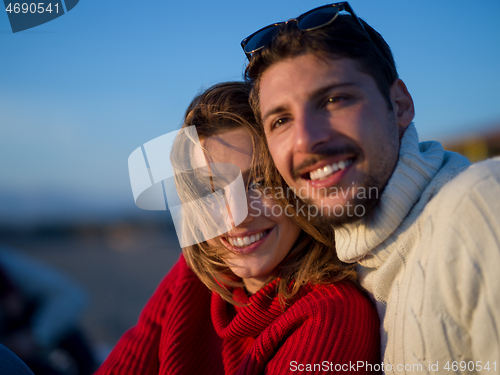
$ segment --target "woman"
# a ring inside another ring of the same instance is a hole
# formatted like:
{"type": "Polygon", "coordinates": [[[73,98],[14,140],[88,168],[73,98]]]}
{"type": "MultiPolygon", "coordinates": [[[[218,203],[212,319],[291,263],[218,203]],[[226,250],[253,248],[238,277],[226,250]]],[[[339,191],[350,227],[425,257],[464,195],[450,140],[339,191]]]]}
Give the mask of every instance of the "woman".
{"type": "MultiPolygon", "coordinates": [[[[374,363],[378,361],[379,340],[377,314],[368,300],[349,279],[353,271],[339,262],[333,250],[313,240],[262,191],[262,173],[273,167],[258,141],[260,132],[248,103],[250,87],[243,83],[231,82],[214,86],[195,98],[186,112],[184,127],[195,126],[203,150],[202,154],[193,152],[188,143],[179,140],[172,158],[174,167],[179,165],[179,155],[190,154],[191,166],[207,164],[204,168],[186,168],[186,173],[176,177],[177,190],[183,203],[198,202],[212,193],[220,193],[233,177],[218,185],[215,170],[229,161],[239,167],[248,193],[248,214],[240,224],[219,236],[183,248],[183,255],[163,281],[141,314],[137,326],[126,332],[97,374],[282,374],[292,372],[322,373],[327,372],[348,372],[350,363],[374,363]],[[200,195],[199,186],[210,187],[200,195]]],[[[234,223],[239,214],[231,203],[232,196],[216,195],[225,203],[218,208],[206,208],[205,223],[216,222],[212,227],[225,227],[227,220],[212,219],[214,212],[227,206],[229,220],[234,223]]],[[[193,223],[201,218],[188,215],[183,219],[194,239],[206,233],[206,227],[193,223]]],[[[358,368],[358,373],[371,373],[365,368],[358,368]]]]}

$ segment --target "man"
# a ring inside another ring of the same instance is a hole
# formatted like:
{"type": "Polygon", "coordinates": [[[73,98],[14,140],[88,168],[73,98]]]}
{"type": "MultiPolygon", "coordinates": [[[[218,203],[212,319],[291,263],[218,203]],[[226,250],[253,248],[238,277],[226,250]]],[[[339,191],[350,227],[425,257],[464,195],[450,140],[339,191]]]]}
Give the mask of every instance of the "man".
{"type": "MultiPolygon", "coordinates": [[[[350,263],[358,262],[359,280],[375,300],[381,320],[382,350],[385,373],[466,373],[497,372],[500,365],[500,278],[497,268],[500,257],[500,161],[492,160],[471,166],[464,157],[444,150],[438,142],[419,143],[416,129],[412,122],[414,115],[413,101],[405,85],[398,77],[390,48],[379,34],[366,23],[358,19],[346,2],[315,9],[291,21],[261,29],[241,42],[250,60],[245,76],[254,84],[252,104],[258,118],[262,123],[270,153],[283,179],[308,205],[307,213],[321,233],[335,232],[336,249],[341,260],[350,263]],[[338,15],[342,9],[351,14],[338,15]]],[[[267,178],[276,188],[277,181],[267,178]]],[[[295,210],[304,217],[305,211],[295,210]]]]}

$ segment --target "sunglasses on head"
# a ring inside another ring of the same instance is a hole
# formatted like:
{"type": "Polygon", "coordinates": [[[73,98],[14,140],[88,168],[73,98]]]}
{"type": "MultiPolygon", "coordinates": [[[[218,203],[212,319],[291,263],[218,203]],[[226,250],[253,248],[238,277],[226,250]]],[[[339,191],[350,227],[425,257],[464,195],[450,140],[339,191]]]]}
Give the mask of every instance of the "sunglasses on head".
{"type": "Polygon", "coordinates": [[[348,2],[339,2],[315,8],[293,19],[287,21],[272,24],[260,29],[241,41],[241,45],[249,61],[252,54],[263,48],[274,39],[281,27],[289,22],[295,22],[298,29],[302,31],[308,31],[320,28],[331,24],[337,17],[341,11],[346,11],[355,19],[366,34],[369,40],[372,40],[361,22],[352,9],[348,2]]]}

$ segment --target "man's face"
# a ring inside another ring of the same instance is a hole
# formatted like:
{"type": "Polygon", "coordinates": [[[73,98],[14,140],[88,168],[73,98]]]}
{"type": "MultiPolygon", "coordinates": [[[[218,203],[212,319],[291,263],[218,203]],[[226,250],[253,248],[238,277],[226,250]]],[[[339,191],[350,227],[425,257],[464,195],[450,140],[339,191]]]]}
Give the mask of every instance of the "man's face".
{"type": "Polygon", "coordinates": [[[356,61],[349,59],[321,59],[310,53],[283,60],[269,67],[260,78],[260,108],[266,136],[271,154],[279,171],[289,185],[310,204],[316,205],[328,223],[335,224],[356,221],[373,207],[392,173],[398,159],[399,139],[409,121],[400,121],[399,115],[397,83],[390,90],[394,109],[390,109],[372,77],[360,70],[356,61]]]}

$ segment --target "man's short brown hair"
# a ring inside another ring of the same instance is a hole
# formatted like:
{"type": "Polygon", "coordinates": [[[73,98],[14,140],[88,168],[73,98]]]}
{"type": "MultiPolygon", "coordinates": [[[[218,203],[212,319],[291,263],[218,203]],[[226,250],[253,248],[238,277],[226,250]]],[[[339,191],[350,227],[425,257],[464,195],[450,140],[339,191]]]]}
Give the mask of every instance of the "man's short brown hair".
{"type": "Polygon", "coordinates": [[[393,56],[390,48],[381,35],[365,22],[361,20],[365,28],[366,33],[350,15],[340,15],[330,25],[309,31],[302,31],[297,28],[294,22],[289,22],[282,26],[277,36],[266,46],[253,54],[245,72],[245,78],[254,85],[251,97],[251,103],[258,120],[261,116],[259,105],[259,83],[263,73],[272,65],[282,60],[310,53],[322,58],[338,59],[343,58],[349,58],[358,62],[360,70],[373,77],[381,93],[387,102],[389,108],[392,108],[390,97],[390,88],[398,76],[393,56]],[[366,32],[370,35],[370,40],[367,36],[366,32]]]}

